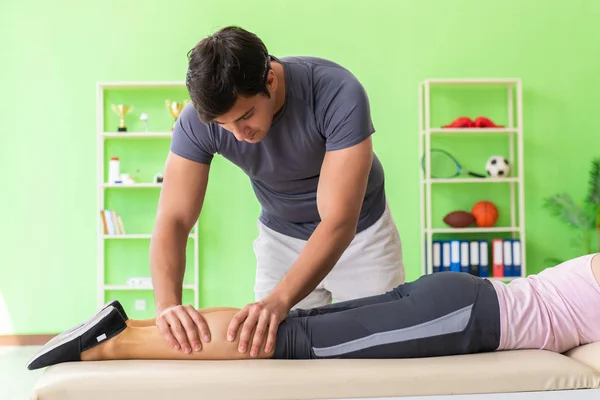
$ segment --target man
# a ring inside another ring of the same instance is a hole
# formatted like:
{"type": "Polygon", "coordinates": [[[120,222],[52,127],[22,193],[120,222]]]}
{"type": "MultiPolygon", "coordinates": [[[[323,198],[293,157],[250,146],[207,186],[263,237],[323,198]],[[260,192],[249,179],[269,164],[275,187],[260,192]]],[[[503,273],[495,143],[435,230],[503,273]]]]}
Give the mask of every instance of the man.
{"type": "Polygon", "coordinates": [[[257,36],[238,27],[227,27],[200,41],[190,53],[186,83],[192,102],[184,108],[174,128],[171,150],[167,159],[150,254],[157,312],[157,323],[164,338],[177,349],[187,352],[201,350],[201,341],[210,341],[210,333],[203,318],[193,307],[181,305],[181,285],[184,273],[187,237],[201,211],[213,156],[218,153],[240,167],[248,176],[262,208],[258,226],[259,234],[254,246],[257,261],[254,303],[247,305],[232,320],[227,333],[229,341],[239,336],[239,351],[256,355],[263,344],[265,352],[272,349],[278,326],[292,308],[307,308],[382,293],[405,282],[400,238],[386,203],[383,168],[373,153],[371,136],[373,132],[368,99],[363,87],[349,71],[331,61],[310,57],[288,57],[280,59],[270,56],[264,44],[257,36]]]}

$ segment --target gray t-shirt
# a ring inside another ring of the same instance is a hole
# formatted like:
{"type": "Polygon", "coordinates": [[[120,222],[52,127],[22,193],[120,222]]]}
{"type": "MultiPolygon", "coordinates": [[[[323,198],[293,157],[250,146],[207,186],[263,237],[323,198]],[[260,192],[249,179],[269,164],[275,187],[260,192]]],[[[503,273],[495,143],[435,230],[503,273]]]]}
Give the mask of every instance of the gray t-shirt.
{"type": "MultiPolygon", "coordinates": [[[[202,163],[210,164],[214,154],[220,154],[243,170],[248,176],[262,209],[259,220],[268,227],[285,235],[307,240],[320,221],[316,200],[317,188],[322,164],[326,151],[347,148],[362,141],[374,132],[367,95],[362,85],[348,70],[333,62],[315,57],[271,57],[283,65],[285,80],[285,100],[282,110],[276,116],[267,135],[259,143],[249,143],[237,140],[233,134],[214,123],[205,124],[200,121],[191,103],[184,108],[174,128],[171,151],[185,158],[202,163]]],[[[378,158],[374,156],[358,224],[357,232],[364,230],[378,220],[385,210],[384,172],[378,158]]]]}

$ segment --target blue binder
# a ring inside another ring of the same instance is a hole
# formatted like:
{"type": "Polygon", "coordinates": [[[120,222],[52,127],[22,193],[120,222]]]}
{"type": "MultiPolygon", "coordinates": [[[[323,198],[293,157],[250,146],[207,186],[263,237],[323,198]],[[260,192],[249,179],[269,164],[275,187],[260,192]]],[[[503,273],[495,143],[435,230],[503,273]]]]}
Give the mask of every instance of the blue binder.
{"type": "Polygon", "coordinates": [[[504,277],[510,277],[514,276],[513,263],[513,243],[512,239],[504,239],[502,243],[503,243],[503,253],[504,277]]]}
{"type": "Polygon", "coordinates": [[[442,255],[441,256],[442,248],[441,250],[442,245],[441,241],[432,241],[432,273],[434,273],[439,272],[441,267],[442,255]]]}
{"type": "Polygon", "coordinates": [[[513,267],[513,276],[521,276],[522,272],[522,252],[521,243],[520,239],[513,239],[512,242],[513,267]]]}
{"type": "Polygon", "coordinates": [[[461,240],[460,243],[460,271],[465,273],[469,273],[470,269],[469,246],[469,242],[465,240],[461,240]]]}
{"type": "Polygon", "coordinates": [[[440,270],[441,271],[450,271],[451,261],[450,241],[442,241],[442,264],[440,270]]]}
{"type": "Polygon", "coordinates": [[[480,262],[479,259],[479,242],[475,240],[469,241],[469,256],[470,266],[469,273],[475,276],[479,275],[480,262]]]}
{"type": "Polygon", "coordinates": [[[488,242],[485,240],[479,240],[479,260],[480,264],[479,271],[479,277],[489,277],[489,251],[488,242]]]}

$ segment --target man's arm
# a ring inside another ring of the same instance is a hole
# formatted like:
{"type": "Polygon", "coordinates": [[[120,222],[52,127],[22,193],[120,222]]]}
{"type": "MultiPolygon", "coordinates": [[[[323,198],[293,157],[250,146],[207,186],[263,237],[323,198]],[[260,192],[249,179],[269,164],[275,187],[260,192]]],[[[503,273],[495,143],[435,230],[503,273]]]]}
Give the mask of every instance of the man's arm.
{"type": "Polygon", "coordinates": [[[270,352],[273,347],[278,326],[292,306],[308,295],[331,270],[354,238],[371,168],[373,156],[371,135],[361,142],[348,148],[327,152],[323,162],[317,192],[317,204],[321,221],[307,242],[297,260],[271,294],[262,301],[245,308],[233,318],[228,331],[229,340],[234,340],[238,326],[244,321],[244,326],[240,335],[239,351],[245,352],[252,338],[251,354],[257,354],[267,334],[265,351],[270,352]],[[252,336],[252,330],[256,325],[256,330],[252,336]]]}
{"type": "Polygon", "coordinates": [[[360,143],[345,149],[327,152],[322,167],[317,194],[317,204],[321,221],[307,242],[297,260],[273,292],[273,296],[290,308],[309,294],[325,277],[331,270],[354,238],[371,168],[373,156],[371,136],[360,143]]]}
{"type": "Polygon", "coordinates": [[[179,344],[185,350],[191,341],[192,347],[200,343],[197,332],[198,328],[204,337],[209,334],[206,324],[199,314],[188,307],[176,307],[169,315],[161,316],[162,311],[182,304],[182,285],[185,269],[186,248],[188,236],[200,213],[206,191],[210,165],[189,160],[170,152],[166,162],[163,183],[159,200],[156,219],[150,246],[150,265],[155,297],[157,322],[165,339],[175,347],[179,344]]]}

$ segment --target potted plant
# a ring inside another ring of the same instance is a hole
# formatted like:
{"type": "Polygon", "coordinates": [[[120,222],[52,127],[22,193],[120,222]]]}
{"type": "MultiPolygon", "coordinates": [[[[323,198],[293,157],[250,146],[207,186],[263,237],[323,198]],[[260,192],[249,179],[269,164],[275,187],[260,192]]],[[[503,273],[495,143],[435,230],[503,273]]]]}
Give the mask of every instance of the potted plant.
{"type": "MultiPolygon", "coordinates": [[[[552,215],[561,219],[568,225],[579,230],[580,234],[575,240],[575,244],[581,246],[585,250],[585,254],[600,252],[600,157],[593,159],[590,171],[588,186],[588,193],[582,205],[576,204],[568,193],[560,193],[545,199],[544,207],[549,210],[552,215]]],[[[561,260],[553,260],[555,263],[561,260]]]]}

